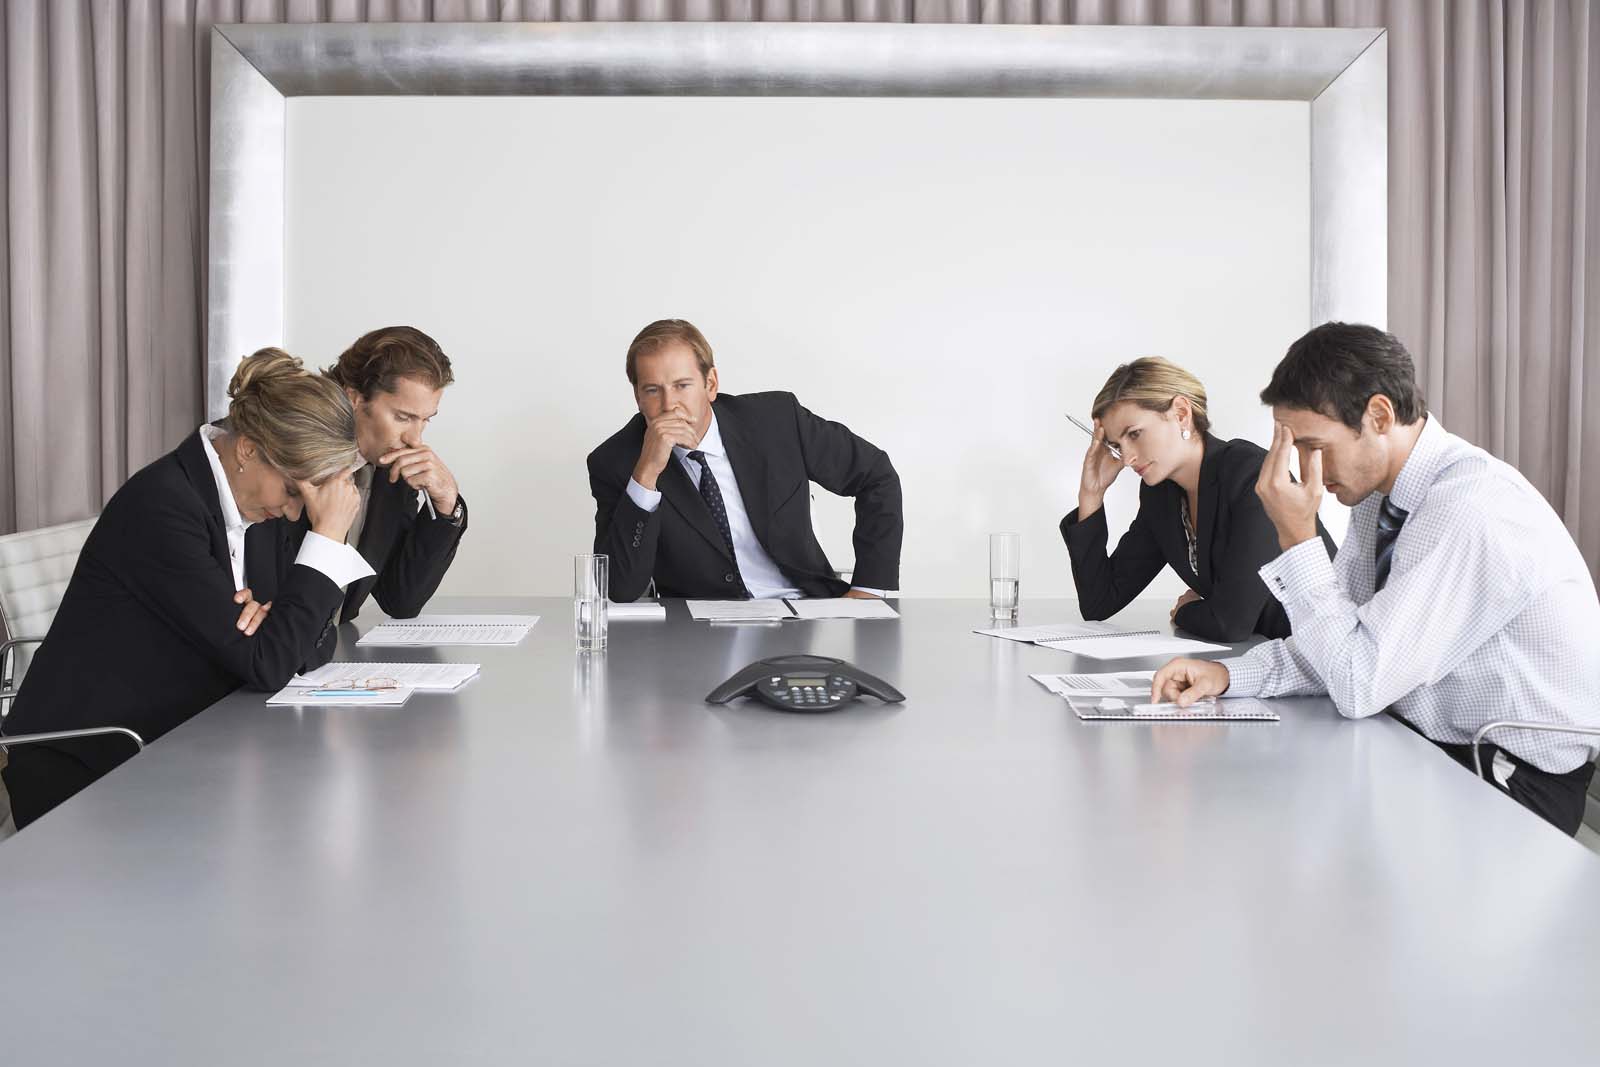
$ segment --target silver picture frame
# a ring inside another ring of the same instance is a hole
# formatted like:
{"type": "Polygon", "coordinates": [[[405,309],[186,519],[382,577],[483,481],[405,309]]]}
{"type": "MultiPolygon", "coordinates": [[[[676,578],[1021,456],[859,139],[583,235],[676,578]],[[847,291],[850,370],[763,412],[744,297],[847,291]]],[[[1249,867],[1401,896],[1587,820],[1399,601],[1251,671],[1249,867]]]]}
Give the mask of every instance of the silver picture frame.
{"type": "Polygon", "coordinates": [[[226,385],[241,356],[263,346],[281,344],[285,333],[285,142],[289,97],[403,95],[1102,97],[1106,98],[1300,100],[1310,105],[1311,323],[1341,319],[1384,325],[1387,318],[1387,40],[1382,28],[1262,28],[770,23],[412,23],[400,24],[221,25],[212,30],[212,56],[206,392],[211,418],[227,411],[226,385]]]}

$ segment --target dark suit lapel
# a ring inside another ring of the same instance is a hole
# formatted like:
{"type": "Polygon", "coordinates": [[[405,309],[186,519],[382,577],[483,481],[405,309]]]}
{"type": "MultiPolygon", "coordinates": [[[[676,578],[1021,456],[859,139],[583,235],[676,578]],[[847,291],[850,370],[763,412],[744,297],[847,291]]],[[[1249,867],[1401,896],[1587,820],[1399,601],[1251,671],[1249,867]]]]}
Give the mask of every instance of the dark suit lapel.
{"type": "Polygon", "coordinates": [[[1202,462],[1199,490],[1200,516],[1194,517],[1200,580],[1208,585],[1212,580],[1211,554],[1219,507],[1219,480],[1224,442],[1208,433],[1204,439],[1204,454],[1202,462]]]}
{"type": "Polygon", "coordinates": [[[209,447],[197,430],[178,447],[177,456],[180,465],[194,489],[206,507],[212,552],[222,569],[232,578],[232,564],[230,559],[218,487],[206,453],[209,447]]]}
{"type": "Polygon", "coordinates": [[[369,492],[366,515],[356,548],[375,570],[380,570],[403,517],[404,499],[414,499],[416,492],[402,482],[389,483],[389,468],[375,468],[369,492]]]}
{"type": "MultiPolygon", "coordinates": [[[[770,515],[768,506],[767,465],[763,451],[751,441],[745,426],[725,408],[717,411],[718,425],[727,456],[738,484],[739,493],[756,538],[765,549],[769,544],[770,515]]],[[[725,497],[729,487],[722,487],[725,497]]]]}
{"type": "Polygon", "coordinates": [[[658,479],[657,487],[665,500],[725,558],[732,559],[707,506],[675,453],[658,479]]]}
{"type": "Polygon", "coordinates": [[[389,468],[375,467],[368,494],[367,511],[356,548],[376,573],[350,583],[340,615],[341,623],[354,618],[375,584],[395,538],[396,528],[401,520],[402,501],[396,490],[403,489],[407,494],[414,495],[414,491],[402,483],[391,486],[388,480],[389,468]]]}

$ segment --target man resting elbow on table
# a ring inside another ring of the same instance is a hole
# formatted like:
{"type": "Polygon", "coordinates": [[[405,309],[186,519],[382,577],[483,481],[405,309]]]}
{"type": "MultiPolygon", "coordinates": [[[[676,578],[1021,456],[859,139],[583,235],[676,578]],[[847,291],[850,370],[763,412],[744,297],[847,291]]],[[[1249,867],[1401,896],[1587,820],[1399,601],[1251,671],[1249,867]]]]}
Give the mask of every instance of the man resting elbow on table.
{"type": "MultiPolygon", "coordinates": [[[[1189,704],[1205,696],[1274,696],[1327,694],[1346,717],[1362,718],[1388,711],[1469,767],[1475,730],[1494,720],[1515,719],[1554,725],[1600,726],[1600,601],[1587,566],[1558,515],[1518,471],[1446,430],[1425,408],[1409,353],[1396,338],[1372,327],[1328,322],[1293,344],[1261,396],[1278,422],[1274,442],[1256,489],[1277,531],[1282,554],[1261,569],[1261,576],[1288,613],[1294,633],[1222,662],[1175,659],[1154,676],[1152,699],[1189,704]],[[1325,488],[1353,509],[1346,541],[1332,563],[1316,536],[1316,516],[1325,488]],[[1290,456],[1297,450],[1304,478],[1298,485],[1289,478],[1290,456]]],[[[1506,729],[1483,746],[1485,779],[1569,835],[1581,825],[1588,783],[1595,770],[1592,752],[1579,735],[1506,729]]]]}

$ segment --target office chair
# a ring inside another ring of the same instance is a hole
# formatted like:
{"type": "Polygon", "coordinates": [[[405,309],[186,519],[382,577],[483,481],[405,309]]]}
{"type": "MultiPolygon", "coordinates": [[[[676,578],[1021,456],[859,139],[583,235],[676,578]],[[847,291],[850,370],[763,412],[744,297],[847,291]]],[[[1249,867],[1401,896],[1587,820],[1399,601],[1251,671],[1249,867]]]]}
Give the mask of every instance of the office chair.
{"type": "Polygon", "coordinates": [[[1498,720],[1486,724],[1477,730],[1471,743],[1472,749],[1474,769],[1478,776],[1482,779],[1481,752],[1480,747],[1485,737],[1491,732],[1498,729],[1520,729],[1556,733],[1562,733],[1594,737],[1600,737],[1600,727],[1575,726],[1511,720],[1498,720]]]}
{"type": "MultiPolygon", "coordinates": [[[[70,523],[0,536],[0,632],[6,639],[0,646],[0,690],[13,690],[31,655],[22,650],[42,641],[54,617],[83,546],[97,519],[92,518],[70,523]]],[[[9,710],[10,696],[0,696],[0,721],[9,710]]]]}

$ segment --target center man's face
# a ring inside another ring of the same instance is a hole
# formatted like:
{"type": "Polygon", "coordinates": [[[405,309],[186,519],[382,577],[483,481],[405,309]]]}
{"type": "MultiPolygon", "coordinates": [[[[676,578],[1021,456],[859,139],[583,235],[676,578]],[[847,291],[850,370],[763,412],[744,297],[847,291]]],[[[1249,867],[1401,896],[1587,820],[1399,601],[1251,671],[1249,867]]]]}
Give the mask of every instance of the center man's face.
{"type": "Polygon", "coordinates": [[[717,371],[713,367],[703,375],[693,350],[685,344],[674,341],[666,344],[649,354],[637,357],[635,364],[636,381],[634,392],[638,409],[649,423],[671,413],[678,413],[694,426],[700,436],[709,429],[713,402],[717,395],[717,371]]]}
{"type": "Polygon", "coordinates": [[[356,419],[357,443],[363,458],[375,466],[382,455],[402,449],[419,447],[428,423],[437,415],[443,391],[415,378],[403,377],[397,379],[393,393],[375,389],[370,399],[363,398],[354,389],[348,389],[356,419]]]}

